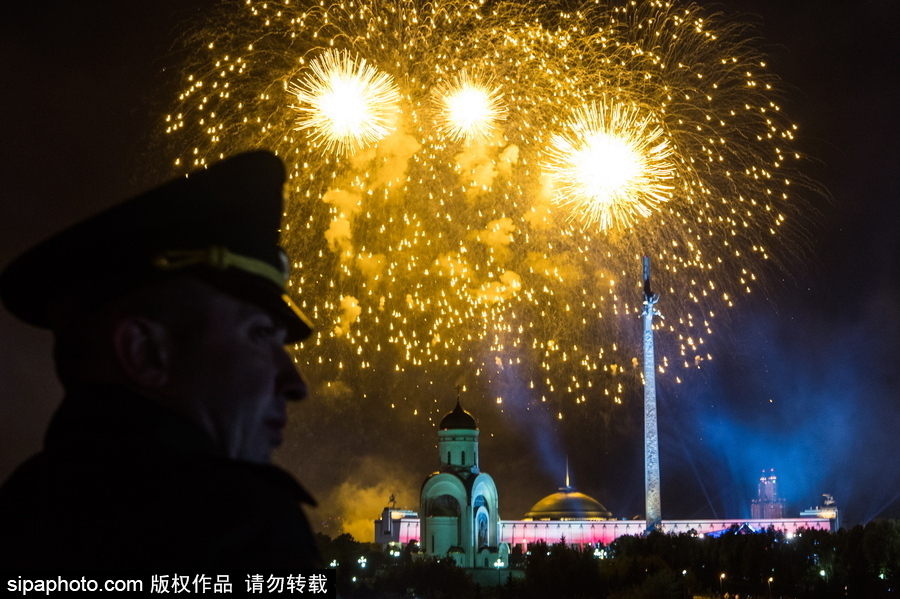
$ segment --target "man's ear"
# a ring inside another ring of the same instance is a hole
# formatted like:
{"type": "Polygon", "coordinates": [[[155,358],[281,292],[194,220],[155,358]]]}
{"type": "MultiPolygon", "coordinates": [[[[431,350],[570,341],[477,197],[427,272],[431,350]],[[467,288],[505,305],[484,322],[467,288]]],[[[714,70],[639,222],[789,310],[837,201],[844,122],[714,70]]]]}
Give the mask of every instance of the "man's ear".
{"type": "Polygon", "coordinates": [[[131,382],[141,387],[157,389],[165,385],[168,379],[169,358],[168,335],[165,327],[158,322],[142,317],[128,317],[118,322],[113,331],[113,348],[121,371],[131,382]]]}

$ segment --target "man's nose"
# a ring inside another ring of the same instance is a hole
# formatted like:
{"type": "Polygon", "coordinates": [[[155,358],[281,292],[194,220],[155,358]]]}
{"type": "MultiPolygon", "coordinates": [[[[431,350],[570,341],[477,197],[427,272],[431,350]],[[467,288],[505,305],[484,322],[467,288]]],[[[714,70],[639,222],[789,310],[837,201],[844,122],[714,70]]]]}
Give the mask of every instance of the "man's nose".
{"type": "Polygon", "coordinates": [[[277,388],[284,398],[289,401],[299,401],[305,398],[307,394],[307,387],[290,353],[284,348],[279,353],[279,367],[277,383],[277,388]]]}

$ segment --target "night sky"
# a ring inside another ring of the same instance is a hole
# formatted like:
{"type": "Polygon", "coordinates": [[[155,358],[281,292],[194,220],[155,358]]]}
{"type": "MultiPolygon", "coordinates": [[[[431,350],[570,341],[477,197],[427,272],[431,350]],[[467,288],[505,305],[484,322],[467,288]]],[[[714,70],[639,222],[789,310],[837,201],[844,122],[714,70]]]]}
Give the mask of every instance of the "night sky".
{"type": "MultiPolygon", "coordinates": [[[[896,437],[900,421],[900,304],[897,299],[900,196],[894,184],[900,165],[897,122],[900,7],[891,0],[862,1],[854,8],[811,0],[728,0],[713,7],[755,24],[772,69],[785,82],[784,110],[799,127],[799,148],[814,159],[803,171],[828,191],[805,196],[816,213],[810,217],[800,259],[762,293],[743,300],[709,343],[715,359],[677,385],[661,382],[659,398],[663,519],[747,517],[760,471],[774,467],[789,516],[820,502],[822,493],[834,494],[846,524],[864,523],[879,516],[900,517],[900,453],[896,437]]],[[[184,25],[202,18],[215,1],[134,3],[44,3],[37,11],[20,2],[0,24],[0,101],[4,126],[0,177],[0,265],[61,228],[161,181],[164,161],[152,149],[179,86],[177,38],[184,25]]],[[[421,481],[437,466],[435,422],[383,409],[385,403],[364,398],[339,401],[314,393],[309,400],[292,408],[292,420],[277,461],[297,476],[322,503],[310,518],[333,535],[344,526],[362,540],[369,540],[371,522],[394,493],[399,507],[416,508],[421,481]]],[[[496,479],[502,518],[517,519],[533,504],[563,484],[567,455],[574,485],[603,503],[617,518],[643,515],[643,469],[640,395],[633,394],[613,421],[578,418],[561,424],[542,411],[516,412],[514,402],[501,414],[487,398],[463,394],[463,404],[478,418],[482,432],[481,467],[496,479]]],[[[62,395],[50,362],[51,334],[23,325],[3,311],[0,322],[0,481],[41,445],[44,430],[62,395]]],[[[443,413],[454,407],[456,381],[425,381],[411,375],[407,383],[438,402],[443,413]]]]}

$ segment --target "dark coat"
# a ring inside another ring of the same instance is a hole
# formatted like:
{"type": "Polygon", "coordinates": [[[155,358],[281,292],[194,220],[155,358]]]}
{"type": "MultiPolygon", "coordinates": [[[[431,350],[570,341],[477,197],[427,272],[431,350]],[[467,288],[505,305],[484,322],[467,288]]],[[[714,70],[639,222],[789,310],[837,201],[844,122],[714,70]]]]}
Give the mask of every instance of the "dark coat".
{"type": "Polygon", "coordinates": [[[43,451],[20,466],[0,489],[0,568],[79,568],[91,567],[213,570],[260,568],[310,568],[320,566],[311,531],[300,504],[313,501],[288,473],[274,466],[240,462],[222,457],[204,431],[193,422],[123,389],[95,386],[67,396],[49,427],[43,451]]]}

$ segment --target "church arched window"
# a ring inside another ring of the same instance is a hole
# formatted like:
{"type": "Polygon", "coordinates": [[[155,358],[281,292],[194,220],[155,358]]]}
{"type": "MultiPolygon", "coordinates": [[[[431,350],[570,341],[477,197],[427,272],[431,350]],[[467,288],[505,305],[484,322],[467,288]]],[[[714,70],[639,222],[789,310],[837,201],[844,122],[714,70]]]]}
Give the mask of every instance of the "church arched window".
{"type": "Polygon", "coordinates": [[[482,508],[479,512],[476,519],[477,543],[477,547],[480,548],[488,545],[489,540],[488,535],[488,517],[486,512],[482,508]]]}

